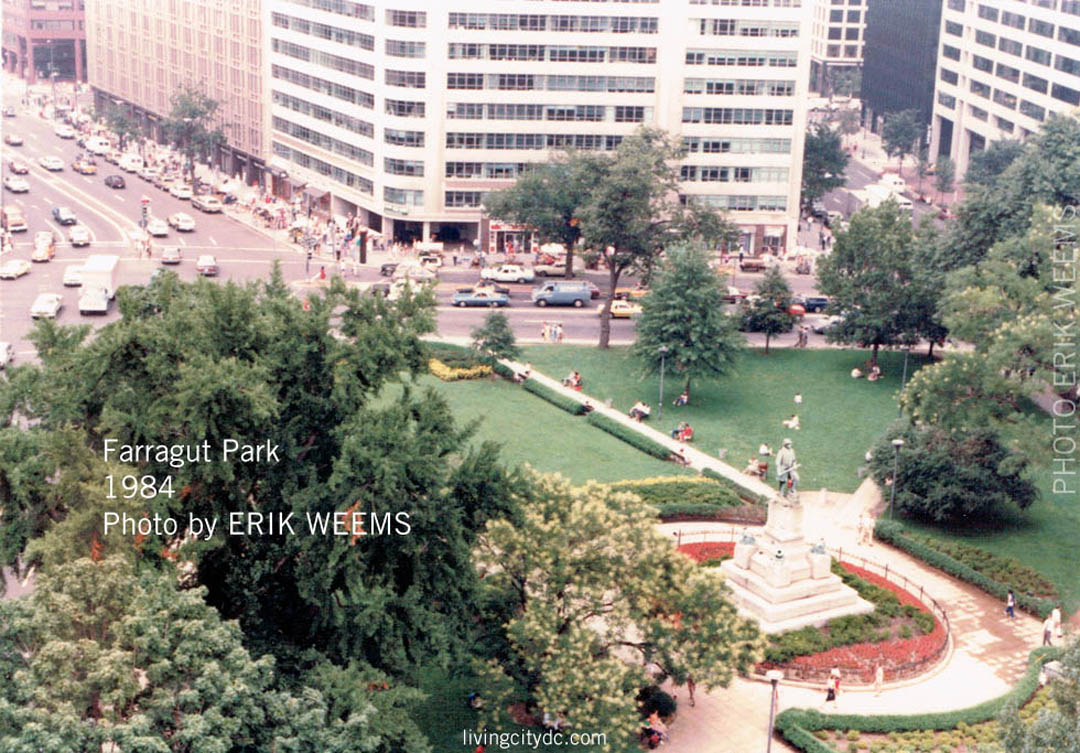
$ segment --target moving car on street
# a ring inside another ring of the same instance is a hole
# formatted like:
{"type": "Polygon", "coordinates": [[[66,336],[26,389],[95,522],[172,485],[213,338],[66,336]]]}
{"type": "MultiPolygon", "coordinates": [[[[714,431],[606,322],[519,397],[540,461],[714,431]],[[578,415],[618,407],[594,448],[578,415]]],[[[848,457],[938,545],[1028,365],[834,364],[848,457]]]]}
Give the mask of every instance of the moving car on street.
{"type": "Polygon", "coordinates": [[[13,175],[6,175],[3,182],[6,189],[14,193],[25,193],[29,192],[29,183],[23,178],[13,175]]]}
{"type": "Polygon", "coordinates": [[[74,130],[70,125],[64,124],[58,124],[54,129],[54,134],[63,139],[75,139],[76,134],[74,130]]]}
{"type": "Polygon", "coordinates": [[[380,267],[380,276],[392,276],[398,265],[398,264],[394,262],[383,263],[380,267]]]}
{"type": "Polygon", "coordinates": [[[456,292],[453,296],[452,302],[456,306],[460,307],[475,306],[502,307],[508,305],[510,299],[506,295],[488,291],[482,290],[470,290],[466,292],[456,292]]]}
{"type": "Polygon", "coordinates": [[[164,248],[160,256],[161,263],[165,265],[173,265],[180,264],[182,260],[182,253],[180,247],[170,246],[164,248]]]}
{"type": "Polygon", "coordinates": [[[40,231],[35,236],[34,243],[35,247],[31,257],[31,261],[36,262],[47,262],[51,260],[55,254],[55,237],[51,231],[40,231]]]}
{"type": "MultiPolygon", "coordinates": [[[[628,319],[641,313],[642,308],[639,304],[626,300],[620,299],[616,299],[610,302],[611,312],[611,318],[624,318],[628,319]]],[[[598,315],[603,315],[604,306],[598,307],[598,315]]]]}
{"type": "Polygon", "coordinates": [[[512,295],[509,288],[499,285],[493,281],[489,280],[481,280],[470,287],[464,287],[458,288],[456,292],[462,293],[466,292],[482,290],[508,296],[512,295]]]}
{"type": "Polygon", "coordinates": [[[77,219],[73,210],[65,206],[57,206],[52,209],[52,216],[61,226],[73,225],[77,223],[77,219]]]}
{"type": "Polygon", "coordinates": [[[16,160],[10,160],[7,165],[8,172],[18,175],[23,175],[28,174],[29,168],[26,164],[16,160]]]}
{"type": "Polygon", "coordinates": [[[203,276],[217,276],[219,269],[214,255],[202,255],[198,257],[196,264],[196,269],[199,274],[203,276]]]}
{"type": "Polygon", "coordinates": [[[194,219],[189,215],[183,212],[178,212],[169,216],[167,221],[170,226],[181,232],[191,232],[195,230],[196,226],[194,219]]]}
{"type": "Polygon", "coordinates": [[[169,189],[169,194],[180,200],[190,200],[193,196],[192,187],[187,184],[178,182],[171,185],[169,189]]]}
{"type": "Polygon", "coordinates": [[[77,287],[82,285],[82,271],[83,267],[80,262],[79,264],[71,264],[65,268],[63,279],[63,285],[66,287],[77,287]]]}
{"type": "Polygon", "coordinates": [[[212,196],[197,196],[191,198],[191,206],[206,213],[219,213],[223,211],[223,206],[220,200],[212,196]]]}
{"type": "Polygon", "coordinates": [[[37,296],[30,309],[30,315],[33,319],[44,318],[55,319],[63,306],[62,296],[54,293],[42,293],[37,296]]]}
{"type": "Polygon", "coordinates": [[[399,264],[395,269],[391,277],[396,280],[405,278],[419,281],[433,281],[437,279],[437,274],[429,268],[423,266],[416,262],[409,261],[399,264]]]}
{"type": "Polygon", "coordinates": [[[13,280],[30,272],[31,264],[25,260],[19,259],[6,262],[0,266],[0,279],[9,279],[13,280]]]}
{"type": "Polygon", "coordinates": [[[125,177],[113,174],[106,177],[104,182],[107,187],[118,189],[122,189],[126,187],[125,177]]]}
{"type": "Polygon", "coordinates": [[[39,160],[39,165],[49,171],[62,171],[64,167],[64,163],[61,158],[54,156],[42,156],[39,160]]]}
{"type": "Polygon", "coordinates": [[[152,217],[148,219],[146,230],[148,234],[154,237],[163,237],[168,235],[169,227],[165,222],[157,218],[152,217]]]}
{"type": "Polygon", "coordinates": [[[486,267],[481,270],[481,278],[493,280],[500,282],[512,282],[521,283],[532,282],[536,276],[533,270],[516,264],[504,264],[493,267],[486,267]]]}
{"type": "Polygon", "coordinates": [[[91,236],[88,228],[84,225],[74,225],[69,232],[69,242],[76,247],[80,247],[89,246],[91,242],[91,236]]]}
{"type": "Polygon", "coordinates": [[[4,143],[13,146],[19,146],[23,145],[23,141],[22,137],[12,133],[7,133],[4,138],[4,143]]]}
{"type": "Polygon", "coordinates": [[[97,168],[94,163],[84,160],[78,160],[78,159],[73,162],[71,166],[74,171],[81,174],[86,175],[97,174],[97,168]]]}
{"type": "Polygon", "coordinates": [[[99,287],[85,287],[79,298],[78,303],[80,314],[103,314],[107,313],[110,299],[107,291],[99,287]]]}

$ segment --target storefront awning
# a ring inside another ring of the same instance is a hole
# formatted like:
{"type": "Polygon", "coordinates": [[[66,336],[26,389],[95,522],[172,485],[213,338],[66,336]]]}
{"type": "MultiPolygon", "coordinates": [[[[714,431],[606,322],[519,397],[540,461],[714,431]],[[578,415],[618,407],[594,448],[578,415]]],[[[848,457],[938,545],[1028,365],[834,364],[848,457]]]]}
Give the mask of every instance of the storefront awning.
{"type": "Polygon", "coordinates": [[[307,184],[304,182],[296,179],[290,178],[286,178],[286,182],[290,189],[294,191],[298,191],[303,188],[307,184]]]}
{"type": "Polygon", "coordinates": [[[308,187],[304,189],[304,194],[309,197],[314,201],[318,201],[328,193],[326,190],[315,187],[308,187]]]}
{"type": "Polygon", "coordinates": [[[782,226],[768,226],[765,228],[764,235],[767,237],[783,237],[786,231],[786,228],[782,226]]]}
{"type": "Polygon", "coordinates": [[[285,179],[287,176],[287,171],[277,167],[271,165],[267,167],[267,171],[274,177],[280,179],[285,179]]]}

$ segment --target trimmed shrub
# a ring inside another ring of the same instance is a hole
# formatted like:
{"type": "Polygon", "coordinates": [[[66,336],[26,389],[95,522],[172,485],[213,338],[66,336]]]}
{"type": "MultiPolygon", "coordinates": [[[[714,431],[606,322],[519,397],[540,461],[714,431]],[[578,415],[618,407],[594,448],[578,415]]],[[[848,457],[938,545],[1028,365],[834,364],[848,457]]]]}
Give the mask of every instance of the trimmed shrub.
{"type": "Polygon", "coordinates": [[[762,505],[767,505],[769,501],[769,497],[743,486],[707,467],[702,469],[702,475],[730,488],[741,498],[747,501],[762,505]]]}
{"type": "Polygon", "coordinates": [[[679,477],[675,476],[615,482],[609,485],[612,489],[632,492],[651,505],[657,507],[662,515],[674,507],[684,514],[687,510],[702,511],[709,511],[721,508],[742,506],[743,502],[734,492],[718,483],[699,477],[679,477]]]}
{"type": "Polygon", "coordinates": [[[662,444],[619,422],[603,414],[593,411],[587,415],[587,422],[605,431],[650,455],[665,460],[670,458],[672,451],[662,444]]]}
{"type": "Polygon", "coordinates": [[[452,367],[438,359],[432,358],[428,362],[429,371],[440,380],[449,382],[475,379],[488,376],[492,373],[491,367],[482,364],[469,367],[452,367]]]}
{"type": "Polygon", "coordinates": [[[506,379],[513,380],[515,376],[514,372],[511,368],[500,362],[497,361],[493,364],[492,368],[495,373],[501,377],[506,379]]]}
{"type": "Polygon", "coordinates": [[[971,584],[1004,601],[1010,587],[1014,589],[1019,608],[1043,618],[1049,615],[1055,605],[1053,600],[1039,598],[1024,592],[1015,584],[999,582],[944,553],[925,545],[906,533],[901,523],[887,520],[879,520],[875,526],[874,533],[875,537],[906,552],[930,565],[971,584]]]}
{"type": "Polygon", "coordinates": [[[905,533],[912,539],[930,548],[947,555],[978,572],[999,582],[1010,584],[1015,590],[1041,597],[1052,599],[1059,595],[1055,584],[1033,568],[1013,558],[1000,556],[968,544],[940,540],[924,534],[905,533]]]}
{"type": "Polygon", "coordinates": [[[467,347],[451,343],[426,341],[425,346],[430,359],[436,359],[451,368],[469,368],[480,365],[481,361],[473,350],[467,347]]]}
{"type": "Polygon", "coordinates": [[[574,415],[580,415],[586,412],[583,404],[534,379],[528,379],[523,384],[524,389],[574,415]]]}

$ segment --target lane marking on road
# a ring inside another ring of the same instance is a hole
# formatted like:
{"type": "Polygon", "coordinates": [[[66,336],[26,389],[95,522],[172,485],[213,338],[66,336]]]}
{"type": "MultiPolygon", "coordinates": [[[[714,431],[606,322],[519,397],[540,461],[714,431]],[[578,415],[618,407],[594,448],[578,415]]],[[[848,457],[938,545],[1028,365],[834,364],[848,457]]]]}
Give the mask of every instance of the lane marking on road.
{"type": "Polygon", "coordinates": [[[211,236],[208,237],[210,241],[213,246],[217,246],[219,245],[215,238],[211,236]]]}
{"type": "Polygon", "coordinates": [[[118,194],[113,194],[113,198],[118,201],[122,203],[123,203],[124,199],[118,194]]]}

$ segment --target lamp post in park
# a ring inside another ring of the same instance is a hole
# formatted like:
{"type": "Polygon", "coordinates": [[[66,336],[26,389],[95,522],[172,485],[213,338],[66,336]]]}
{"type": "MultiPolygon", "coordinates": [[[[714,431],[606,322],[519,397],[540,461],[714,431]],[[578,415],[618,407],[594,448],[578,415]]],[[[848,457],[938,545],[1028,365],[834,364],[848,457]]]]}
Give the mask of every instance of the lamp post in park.
{"type": "Polygon", "coordinates": [[[900,449],[904,444],[903,438],[894,438],[891,443],[894,448],[894,469],[890,493],[889,518],[892,519],[896,488],[898,481],[898,457],[900,449]]]}
{"type": "Polygon", "coordinates": [[[659,399],[657,421],[661,420],[662,416],[664,388],[664,380],[666,359],[666,355],[669,349],[667,345],[661,345],[659,348],[659,352],[661,356],[661,364],[659,386],[659,399]]]}
{"type": "Polygon", "coordinates": [[[771,692],[770,709],[769,726],[766,753],[771,753],[771,745],[774,733],[775,708],[776,706],[778,682],[783,679],[783,672],[776,669],[767,671],[766,678],[771,682],[771,692]]]}

